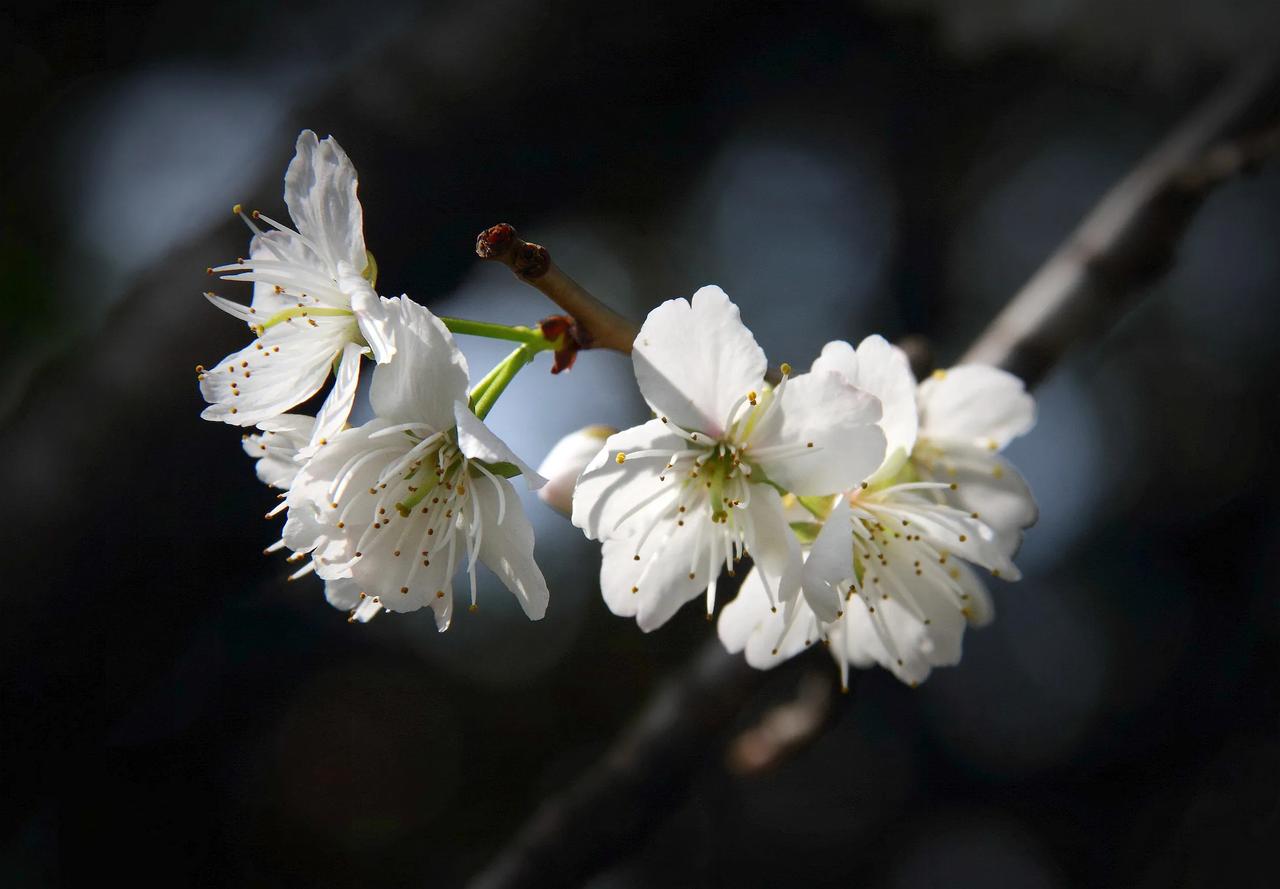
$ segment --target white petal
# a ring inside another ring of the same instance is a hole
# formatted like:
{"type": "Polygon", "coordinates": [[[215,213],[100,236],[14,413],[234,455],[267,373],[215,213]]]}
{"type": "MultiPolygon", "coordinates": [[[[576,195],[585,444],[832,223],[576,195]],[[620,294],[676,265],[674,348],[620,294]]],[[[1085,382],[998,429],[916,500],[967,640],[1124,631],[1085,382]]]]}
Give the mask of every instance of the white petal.
{"type": "Polygon", "coordinates": [[[774,488],[764,485],[757,485],[752,488],[751,499],[745,508],[750,512],[749,534],[746,541],[750,555],[754,558],[756,571],[773,591],[779,602],[791,602],[800,591],[802,575],[802,558],[799,544],[787,521],[781,497],[774,488]]]}
{"type": "Polygon", "coordinates": [[[354,166],[333,137],[320,141],[314,132],[304,129],[297,139],[296,152],[285,175],[285,201],[297,229],[321,254],[321,258],[335,271],[339,261],[345,261],[362,271],[368,262],[363,235],[362,209],[357,197],[357,176],[354,166]]]}
{"type": "MultiPolygon", "coordinates": [[[[640,629],[649,632],[661,626],[684,604],[703,593],[708,585],[709,536],[704,527],[699,535],[699,525],[711,525],[710,518],[701,518],[679,527],[674,519],[664,521],[648,537],[637,554],[634,538],[617,538],[606,540],[602,549],[601,588],[606,603],[613,613],[625,617],[635,616],[640,629]]],[[[718,572],[723,565],[719,562],[714,568],[718,572]]]]}
{"type": "Polygon", "coordinates": [[[359,373],[363,349],[358,343],[348,342],[343,349],[335,377],[334,385],[317,415],[310,440],[300,454],[301,459],[308,459],[321,444],[334,437],[344,428],[349,417],[358,387],[359,373]]]}
{"type": "MultiPolygon", "coordinates": [[[[288,513],[283,536],[288,546],[297,552],[314,552],[317,556],[317,574],[326,580],[352,576],[348,566],[354,541],[348,540],[350,531],[355,530],[355,522],[346,534],[333,527],[337,519],[331,504],[332,488],[336,475],[355,460],[371,450],[370,434],[388,425],[385,421],[375,420],[368,424],[341,432],[311,459],[302,464],[287,494],[288,513]],[[317,553],[317,546],[325,549],[317,553]],[[333,561],[344,563],[336,566],[333,561]]],[[[347,485],[353,490],[365,489],[375,480],[385,460],[394,459],[394,453],[389,453],[373,465],[368,466],[347,485]]]]}
{"type": "MultiPolygon", "coordinates": [[[[348,264],[342,263],[339,267],[339,285],[343,292],[350,296],[351,306],[361,331],[372,352],[376,364],[388,363],[395,354],[395,332],[398,320],[394,304],[379,297],[368,282],[348,264]]],[[[400,301],[409,302],[408,296],[401,296],[400,301]]]]}
{"type": "Polygon", "coordinates": [[[918,534],[941,552],[953,554],[970,562],[1000,573],[1006,580],[1020,580],[1021,573],[1012,562],[998,534],[981,519],[974,519],[971,514],[952,507],[932,503],[914,495],[892,496],[892,488],[878,502],[865,504],[886,527],[904,534],[918,534]]]}
{"type": "Polygon", "coordinates": [[[315,420],[306,416],[291,414],[284,414],[258,424],[261,433],[246,436],[241,443],[245,452],[256,460],[256,474],[262,482],[272,487],[287,489],[292,483],[301,466],[296,460],[297,455],[310,439],[315,420]]]}
{"type": "Polygon", "coordinates": [[[262,317],[255,312],[252,307],[243,305],[210,292],[206,292],[204,296],[217,308],[253,327],[262,322],[262,317]]]}
{"type": "Polygon", "coordinates": [[[844,597],[842,593],[854,576],[851,516],[848,502],[842,497],[829,516],[812,545],[803,569],[803,586],[804,598],[809,608],[822,620],[828,622],[835,621],[844,609],[844,597]]]}
{"type": "Polygon", "coordinates": [[[922,477],[956,484],[956,489],[948,498],[966,512],[978,512],[979,518],[1015,547],[1021,537],[1021,530],[1034,524],[1038,517],[1038,508],[1026,482],[1016,468],[1004,457],[985,448],[962,444],[942,445],[930,441],[927,461],[915,461],[922,477]]]}
{"type": "Polygon", "coordinates": [[[920,412],[920,438],[969,443],[982,447],[1001,449],[1011,440],[1029,431],[1035,424],[1035,403],[1020,379],[1000,369],[982,365],[961,365],[935,374],[921,383],[917,395],[920,412]]]}
{"type": "Polygon", "coordinates": [[[325,581],[325,596],[327,601],[336,608],[347,611],[351,611],[359,607],[362,601],[361,592],[359,584],[349,578],[338,579],[325,581]]]}
{"type": "Polygon", "coordinates": [[[750,391],[760,391],[767,364],[764,353],[741,321],[739,310],[718,286],[706,286],[695,292],[691,302],[681,298],[667,301],[651,311],[635,340],[633,362],[639,389],[654,411],[686,429],[720,437],[731,407],[750,391]]]}
{"type": "Polygon", "coordinates": [[[546,456],[538,468],[537,473],[547,479],[547,484],[538,490],[538,496],[551,507],[565,514],[571,514],[574,488],[579,477],[604,446],[607,439],[619,431],[610,427],[594,425],[573,432],[561,438],[546,456]]]}
{"type": "MultiPolygon", "coordinates": [[[[616,461],[617,454],[651,450],[674,452],[684,449],[688,443],[674,434],[659,420],[652,421],[612,435],[579,477],[573,496],[572,522],[590,539],[601,540],[613,534],[619,520],[634,509],[639,502],[661,490],[663,485],[676,485],[675,479],[668,475],[666,483],[659,481],[667,462],[660,457],[631,460],[619,465],[616,461]]],[[[635,521],[641,521],[644,517],[637,515],[635,521]]]]}
{"type": "Polygon", "coordinates": [[[848,343],[841,341],[828,343],[812,368],[813,372],[832,370],[841,374],[848,382],[879,399],[882,406],[882,416],[879,424],[886,434],[886,457],[880,469],[872,478],[871,482],[890,477],[910,454],[915,442],[917,431],[916,385],[906,354],[877,334],[864,339],[855,352],[848,343]]]}
{"type": "Polygon", "coordinates": [[[966,607],[962,612],[972,626],[979,627],[985,626],[993,620],[995,615],[994,605],[987,587],[983,580],[967,565],[962,563],[956,567],[960,569],[959,576],[955,578],[966,594],[966,607]]]}
{"type": "Polygon", "coordinates": [[[722,609],[717,626],[718,636],[730,654],[745,650],[747,663],[759,669],[768,669],[805,650],[822,637],[819,625],[811,610],[801,603],[797,613],[789,618],[781,608],[775,610],[757,570],[753,569],[744,580],[737,597],[722,609]]]}
{"type": "MultiPolygon", "coordinates": [[[[293,264],[298,269],[318,273],[327,279],[332,274],[323,262],[304,242],[295,232],[271,229],[256,235],[251,239],[249,255],[250,259],[293,264]]],[[[254,281],[253,288],[252,307],[259,323],[266,321],[274,314],[297,305],[300,294],[278,293],[276,284],[265,281],[254,281]]],[[[320,288],[327,297],[329,288],[320,288]]],[[[332,300],[324,299],[325,304],[331,304],[332,300]]],[[[347,307],[344,303],[335,307],[347,307]]],[[[318,294],[309,293],[320,298],[318,294]]]]}
{"type": "Polygon", "coordinates": [[[480,460],[488,464],[509,463],[516,467],[524,477],[531,490],[536,490],[545,484],[546,480],[526,464],[473,413],[463,401],[456,401],[454,407],[454,417],[456,422],[459,449],[470,459],[480,460]]]}
{"type": "Polygon", "coordinates": [[[394,298],[382,300],[390,321],[396,326],[394,360],[376,367],[370,391],[370,399],[376,415],[393,421],[425,423],[438,432],[454,426],[454,403],[465,399],[468,382],[467,364],[448,330],[429,310],[406,298],[394,298]]]}
{"type": "Polygon", "coordinates": [[[378,614],[384,606],[383,601],[377,597],[366,597],[357,607],[351,617],[352,619],[361,623],[366,623],[378,614]]]}
{"type": "Polygon", "coordinates": [[[770,600],[754,566],[744,579],[736,597],[722,608],[717,623],[717,636],[730,654],[742,652],[746,647],[752,635],[760,631],[769,618],[779,616],[779,611],[770,600]]]}
{"type": "Polygon", "coordinates": [[[814,373],[835,372],[844,377],[846,381],[856,386],[859,375],[858,358],[855,348],[848,341],[839,340],[829,342],[824,346],[818,358],[813,363],[809,371],[814,373]]]}
{"type": "Polygon", "coordinates": [[[791,445],[803,448],[800,452],[786,456],[770,456],[757,460],[771,480],[798,495],[823,495],[849,490],[877,470],[885,455],[885,434],[876,423],[881,415],[880,403],[875,397],[853,387],[836,372],[826,371],[801,375],[787,381],[780,394],[781,401],[767,425],[753,436],[747,458],[763,449],[791,445]]]}
{"type": "MultiPolygon", "coordinates": [[[[388,480],[385,490],[379,480],[384,470],[400,462],[414,443],[404,436],[373,436],[393,424],[378,418],[363,426],[343,431],[305,465],[288,493],[289,515],[284,535],[287,545],[299,550],[311,545],[317,573],[326,580],[349,578],[388,611],[407,612],[430,606],[440,629],[447,628],[452,612],[452,579],[466,546],[456,530],[452,547],[443,541],[458,518],[432,525],[437,515],[410,508],[403,514],[392,506],[408,495],[405,479],[388,480]],[[334,485],[339,473],[351,476],[340,492],[335,492],[334,485]],[[329,502],[337,494],[337,507],[329,502]]],[[[458,508],[452,486],[436,486],[424,493],[448,498],[441,508],[458,508]]]]}
{"type": "Polygon", "coordinates": [[[832,655],[844,656],[853,665],[863,665],[874,660],[904,682],[914,685],[925,680],[934,666],[954,665],[959,662],[965,621],[958,611],[952,609],[932,618],[930,624],[924,624],[899,602],[892,599],[871,603],[855,598],[841,623],[844,632],[832,628],[832,655]]]}
{"type": "Polygon", "coordinates": [[[541,619],[546,611],[549,595],[544,577],[534,559],[534,533],[513,486],[506,479],[498,478],[494,480],[502,489],[502,508],[491,479],[473,477],[470,481],[480,502],[481,520],[485,523],[478,557],[516,597],[528,617],[533,620],[541,619]],[[498,522],[499,512],[504,520],[498,522]]]}
{"type": "Polygon", "coordinates": [[[933,666],[952,665],[960,660],[962,636],[966,625],[964,587],[956,578],[967,568],[953,558],[943,566],[927,562],[928,554],[920,545],[903,538],[889,537],[882,549],[887,562],[868,567],[862,593],[849,599],[843,621],[843,635],[833,627],[832,645],[852,663],[864,665],[871,660],[892,671],[902,681],[915,684],[925,679],[933,666]]]}
{"type": "Polygon", "coordinates": [[[210,404],[201,415],[205,418],[243,426],[252,425],[281,414],[315,394],[328,376],[332,362],[356,333],[352,317],[293,318],[275,325],[242,350],[226,357],[215,366],[204,371],[200,383],[201,393],[210,404]]]}
{"type": "MultiPolygon", "coordinates": [[[[287,546],[294,552],[312,553],[325,537],[326,526],[322,521],[318,503],[311,499],[293,496],[293,492],[298,489],[300,479],[304,470],[300,470],[290,488],[289,506],[282,534],[287,546]]],[[[339,571],[327,570],[325,565],[317,564],[317,575],[327,580],[350,576],[349,571],[339,571]]]]}

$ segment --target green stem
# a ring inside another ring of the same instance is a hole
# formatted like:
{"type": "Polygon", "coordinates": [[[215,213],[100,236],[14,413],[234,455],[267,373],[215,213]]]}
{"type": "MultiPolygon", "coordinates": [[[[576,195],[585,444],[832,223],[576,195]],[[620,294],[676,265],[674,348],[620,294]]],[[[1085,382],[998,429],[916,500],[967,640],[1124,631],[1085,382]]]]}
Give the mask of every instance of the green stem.
{"type": "Polygon", "coordinates": [[[453,333],[519,342],[532,347],[536,351],[555,349],[558,344],[549,340],[538,330],[520,326],[510,326],[487,322],[447,317],[440,317],[441,322],[453,333]]]}
{"type": "Polygon", "coordinates": [[[508,359],[505,359],[496,365],[473,387],[469,396],[469,403],[474,412],[477,401],[487,390],[502,371],[508,359]]]}
{"type": "Polygon", "coordinates": [[[524,344],[517,348],[488,374],[473,390],[470,397],[471,407],[478,418],[484,419],[505,389],[525,365],[531,362],[534,356],[541,350],[529,344],[524,344]]]}

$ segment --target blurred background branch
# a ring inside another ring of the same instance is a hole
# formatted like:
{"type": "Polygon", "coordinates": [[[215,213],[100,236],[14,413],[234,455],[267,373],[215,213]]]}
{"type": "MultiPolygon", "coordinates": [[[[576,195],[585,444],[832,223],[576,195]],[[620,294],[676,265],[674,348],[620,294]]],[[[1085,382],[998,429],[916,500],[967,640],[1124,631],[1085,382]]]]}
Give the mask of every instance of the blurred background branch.
{"type": "MultiPolygon", "coordinates": [[[[486,869],[468,884],[471,889],[534,889],[545,886],[577,886],[640,846],[665,816],[678,807],[696,770],[729,749],[728,768],[749,773],[805,748],[827,724],[826,693],[812,663],[827,657],[820,645],[772,671],[754,671],[741,655],[729,655],[715,637],[707,640],[687,666],[669,679],[600,759],[561,792],[550,797],[486,869]],[[731,741],[730,734],[747,704],[770,682],[784,681],[797,690],[731,741]]],[[[997,365],[1024,378],[1030,387],[1041,381],[1072,345],[1114,323],[1141,293],[1172,266],[1178,242],[1211,189],[1268,159],[1278,147],[1280,76],[1274,55],[1245,64],[1110,192],[968,349],[961,361],[997,365]]],[[[833,683],[836,668],[823,664],[833,683]]]]}
{"type": "Polygon", "coordinates": [[[1193,115],[1104,197],[1076,230],[1010,302],[962,357],[960,361],[1001,366],[1033,385],[1044,377],[1072,344],[1118,319],[1173,264],[1178,244],[1205,198],[1219,185],[1271,157],[1280,146],[1280,76],[1275,54],[1250,60],[1193,115]]]}

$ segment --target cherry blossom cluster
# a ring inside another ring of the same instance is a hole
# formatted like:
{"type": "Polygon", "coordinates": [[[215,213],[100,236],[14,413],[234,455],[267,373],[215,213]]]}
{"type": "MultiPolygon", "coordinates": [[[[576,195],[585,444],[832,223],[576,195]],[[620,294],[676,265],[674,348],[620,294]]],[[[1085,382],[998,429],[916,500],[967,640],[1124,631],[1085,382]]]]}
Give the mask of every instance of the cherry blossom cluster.
{"type": "Polygon", "coordinates": [[[510,480],[517,475],[602,547],[600,590],[609,609],[651,632],[699,596],[710,620],[722,575],[750,568],[718,619],[718,634],[725,647],[765,670],[819,642],[829,648],[847,685],[849,666],[881,665],[909,684],[921,682],[934,666],[958,663],[965,626],[990,621],[993,606],[980,574],[1018,580],[1013,558],[1037,510],[1026,483],[1000,451],[1034,425],[1034,402],[1017,378],[995,368],[964,364],[917,382],[904,353],[879,336],[827,345],[806,373],[784,364],[774,371],[726,293],[712,285],[650,311],[631,349],[636,381],[654,417],[621,433],[594,426],[564,437],[535,473],[485,426],[484,419],[515,374],[540,352],[564,350],[565,324],[532,329],[438,317],[406,296],[386,298],[376,292],[376,265],[365,247],[355,170],[336,142],[304,130],[285,178],[285,198],[295,229],[256,213],[244,217],[253,230],[248,258],[209,271],[254,286],[248,307],[209,293],[210,301],[250,326],[250,345],[198,373],[209,419],[255,429],[243,441],[262,481],[281,490],[284,534],[268,551],[285,550],[324,581],[327,600],[361,622],[380,612],[431,608],[442,631],[453,617],[453,578],[465,564],[474,610],[478,562],[492,569],[534,620],[544,616],[550,596],[534,557],[533,531],[510,480]],[[495,337],[519,343],[513,354],[473,385],[453,333],[495,337]],[[374,419],[355,428],[348,424],[364,359],[375,363],[368,395],[374,419]],[[314,417],[288,412],[317,396],[333,374],[333,382],[314,417]]]}
{"type": "Polygon", "coordinates": [[[533,557],[533,531],[509,478],[521,474],[535,490],[544,481],[487,428],[482,418],[514,374],[535,352],[556,346],[535,331],[514,328],[496,331],[523,343],[514,354],[472,388],[467,363],[443,320],[406,296],[384,298],[375,292],[376,265],[365,247],[355,168],[335,140],[303,131],[285,177],[285,201],[296,230],[256,212],[244,218],[253,231],[248,258],[208,270],[229,280],[252,282],[254,295],[248,307],[207,293],[213,304],[247,323],[254,337],[247,347],[196,373],[206,401],[205,418],[257,429],[243,440],[263,482],[286,491],[274,513],[286,512],[283,536],[267,551],[288,548],[302,565],[293,578],[313,572],[324,581],[327,600],[364,622],[382,610],[401,612],[431,607],[440,630],[449,627],[453,609],[453,577],[464,563],[475,608],[477,561],[489,567],[515,595],[530,618],[541,619],[549,602],[546,583],[533,557]],[[369,394],[374,419],[355,428],[348,425],[364,357],[375,363],[369,394]],[[315,417],[287,412],[317,394],[333,372],[334,382],[315,417]]]}
{"type": "Polygon", "coordinates": [[[964,627],[991,619],[991,601],[977,570],[1015,581],[1020,575],[1011,560],[1037,511],[1024,480],[998,451],[1034,424],[1034,403],[1018,379],[995,368],[968,365],[937,372],[918,386],[903,352],[876,335],[854,347],[844,342],[829,343],[807,373],[796,374],[784,363],[776,386],[766,382],[766,357],[722,290],[705,286],[689,300],[672,300],[654,309],[638,335],[633,353],[637,382],[656,419],[611,436],[577,480],[572,503],[573,523],[603,543],[601,586],[607,606],[649,631],[663,624],[686,602],[705,593],[708,618],[712,614],[719,574],[750,554],[754,563],[736,598],[722,610],[717,629],[724,645],[758,668],[769,668],[815,643],[826,642],[847,684],[847,667],[879,663],[910,684],[923,680],[933,666],[957,663],[964,627]]]}

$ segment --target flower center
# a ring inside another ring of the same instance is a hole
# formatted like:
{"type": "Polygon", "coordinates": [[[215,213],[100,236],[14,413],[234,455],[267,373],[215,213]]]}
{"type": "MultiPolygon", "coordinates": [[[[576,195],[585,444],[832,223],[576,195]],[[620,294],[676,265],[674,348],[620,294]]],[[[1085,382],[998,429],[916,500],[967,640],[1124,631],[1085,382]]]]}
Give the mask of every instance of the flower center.
{"type": "Polygon", "coordinates": [[[338,472],[328,491],[331,522],[347,539],[355,541],[348,554],[354,564],[369,558],[378,568],[367,577],[381,576],[375,587],[385,606],[387,594],[419,592],[445,599],[454,571],[464,556],[470,580],[472,610],[476,607],[477,588],[476,567],[484,532],[476,486],[492,483],[497,499],[495,522],[501,526],[507,507],[502,481],[480,461],[469,460],[458,447],[455,430],[437,433],[423,423],[407,423],[380,429],[369,436],[368,446],[349,460],[338,472]],[[421,589],[429,582],[440,589],[421,589]]]}

